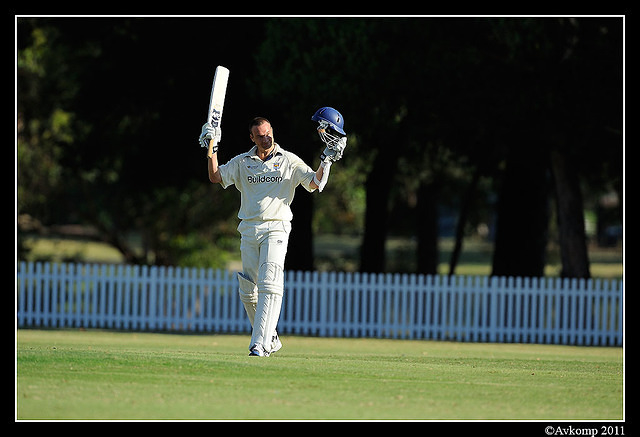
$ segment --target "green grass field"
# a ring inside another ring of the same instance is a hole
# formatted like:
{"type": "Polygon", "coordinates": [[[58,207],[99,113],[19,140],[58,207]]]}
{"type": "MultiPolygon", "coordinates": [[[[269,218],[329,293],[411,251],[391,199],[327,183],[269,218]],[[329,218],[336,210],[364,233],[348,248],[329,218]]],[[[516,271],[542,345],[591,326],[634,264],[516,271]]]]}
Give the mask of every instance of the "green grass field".
{"type": "MultiPolygon", "coordinates": [[[[125,261],[119,251],[105,243],[79,239],[69,239],[38,236],[26,238],[26,244],[31,250],[27,257],[28,260],[49,260],[55,262],[62,262],[68,259],[76,259],[83,262],[110,263],[120,263],[125,261]]],[[[314,235],[314,252],[317,270],[357,271],[359,255],[360,237],[337,235],[314,235]]],[[[491,270],[493,247],[492,243],[471,238],[465,241],[458,265],[455,273],[462,275],[489,275],[491,270]]],[[[604,248],[589,246],[590,270],[592,277],[606,279],[621,279],[623,275],[623,258],[622,247],[604,248]]],[[[414,272],[416,268],[415,251],[416,242],[406,238],[389,238],[387,242],[387,270],[391,272],[414,272]]],[[[441,262],[438,266],[438,274],[449,274],[449,261],[454,242],[452,238],[442,238],[439,244],[440,258],[441,262]]],[[[560,256],[557,247],[549,247],[548,252],[548,261],[545,267],[545,276],[558,277],[561,270],[560,256]]],[[[227,267],[232,270],[241,268],[239,249],[228,257],[232,259],[227,267]]]]}
{"type": "Polygon", "coordinates": [[[247,357],[248,335],[192,335],[66,330],[18,330],[16,337],[16,420],[81,420],[251,420],[623,420],[623,353],[621,348],[581,347],[512,344],[489,344],[373,339],[344,339],[283,336],[283,350],[268,358],[247,357]]]}

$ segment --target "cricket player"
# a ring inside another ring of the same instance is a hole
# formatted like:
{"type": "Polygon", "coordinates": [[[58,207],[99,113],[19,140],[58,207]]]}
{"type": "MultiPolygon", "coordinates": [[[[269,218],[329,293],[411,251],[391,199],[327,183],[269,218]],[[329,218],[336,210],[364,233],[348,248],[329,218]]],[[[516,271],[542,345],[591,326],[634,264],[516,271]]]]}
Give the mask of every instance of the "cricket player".
{"type": "MultiPolygon", "coordinates": [[[[309,192],[323,189],[327,182],[331,165],[341,158],[346,144],[346,135],[343,129],[344,122],[340,113],[332,108],[323,106],[311,118],[319,123],[317,130],[326,147],[321,156],[321,162],[316,172],[296,155],[284,149],[274,141],[274,132],[271,123],[263,117],[254,118],[249,126],[250,138],[254,145],[249,151],[236,156],[222,166],[218,164],[217,145],[208,161],[208,175],[211,182],[220,184],[225,189],[233,184],[241,194],[241,202],[238,217],[241,221],[239,225],[242,272],[238,272],[239,294],[252,327],[249,355],[266,357],[280,349],[282,345],[276,330],[280,314],[284,288],[284,265],[293,215],[290,206],[293,200],[296,187],[300,185],[309,192]]],[[[220,137],[220,130],[205,122],[199,140],[203,147],[208,147],[211,139],[220,137]]]]}

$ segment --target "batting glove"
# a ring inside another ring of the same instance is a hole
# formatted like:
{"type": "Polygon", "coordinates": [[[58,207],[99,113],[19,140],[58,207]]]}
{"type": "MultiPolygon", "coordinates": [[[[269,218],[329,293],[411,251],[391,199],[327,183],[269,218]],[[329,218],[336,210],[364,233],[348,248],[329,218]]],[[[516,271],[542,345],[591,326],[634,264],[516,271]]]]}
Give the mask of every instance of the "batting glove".
{"type": "Polygon", "coordinates": [[[217,152],[217,142],[219,142],[221,135],[220,129],[217,127],[214,128],[208,121],[202,127],[201,133],[199,139],[200,146],[208,149],[209,145],[211,139],[217,139],[216,144],[214,147],[213,153],[217,152]]]}
{"type": "Polygon", "coordinates": [[[346,147],[347,137],[341,137],[339,140],[332,144],[327,146],[320,156],[321,161],[325,162],[328,161],[334,162],[338,161],[342,157],[345,147],[346,147]]]}

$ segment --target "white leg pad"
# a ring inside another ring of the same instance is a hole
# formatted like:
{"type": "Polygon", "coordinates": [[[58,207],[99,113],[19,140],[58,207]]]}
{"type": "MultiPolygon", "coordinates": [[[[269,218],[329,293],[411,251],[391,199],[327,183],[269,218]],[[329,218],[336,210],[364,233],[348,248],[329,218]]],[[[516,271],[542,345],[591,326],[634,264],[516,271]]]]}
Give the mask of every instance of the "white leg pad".
{"type": "Polygon", "coordinates": [[[258,279],[257,284],[259,293],[265,293],[283,295],[284,289],[284,272],[282,266],[274,262],[265,262],[260,265],[258,272],[258,279]]]}
{"type": "Polygon", "coordinates": [[[258,299],[258,291],[257,286],[250,277],[241,272],[238,272],[239,290],[239,295],[244,307],[252,327],[253,327],[256,311],[256,307],[258,299]]]}
{"type": "Polygon", "coordinates": [[[260,292],[258,298],[251,341],[250,346],[261,344],[267,352],[271,352],[272,343],[272,339],[276,332],[276,328],[280,315],[282,303],[282,295],[270,293],[260,292]]]}
{"type": "Polygon", "coordinates": [[[259,266],[258,279],[258,297],[250,347],[256,344],[261,344],[267,352],[271,352],[272,343],[272,339],[276,332],[276,328],[280,315],[284,285],[284,275],[283,268],[278,263],[270,262],[266,262],[259,266]]]}

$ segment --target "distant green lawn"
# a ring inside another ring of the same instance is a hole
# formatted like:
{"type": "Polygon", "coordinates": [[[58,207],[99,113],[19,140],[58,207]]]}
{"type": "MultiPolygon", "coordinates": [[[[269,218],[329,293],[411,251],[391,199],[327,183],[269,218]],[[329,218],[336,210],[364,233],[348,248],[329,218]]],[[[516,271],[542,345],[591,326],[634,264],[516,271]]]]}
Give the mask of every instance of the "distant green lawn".
{"type": "MultiPolygon", "coordinates": [[[[31,252],[27,255],[28,260],[43,259],[60,262],[70,258],[88,262],[122,263],[123,258],[119,251],[105,243],[79,239],[65,239],[49,237],[28,237],[26,243],[31,252]]],[[[356,237],[327,235],[319,235],[314,238],[314,249],[317,269],[322,270],[355,271],[358,267],[360,238],[356,237]]],[[[467,239],[464,244],[460,259],[456,269],[456,274],[485,276],[491,273],[492,246],[490,242],[467,239]]],[[[622,248],[602,248],[592,247],[590,251],[590,266],[592,278],[622,278],[623,274],[622,248]]],[[[393,272],[415,272],[415,242],[405,238],[390,238],[387,243],[387,270],[393,272]]],[[[449,271],[448,264],[454,241],[450,238],[444,238],[439,242],[440,262],[437,273],[446,275],[449,271]]],[[[545,268],[545,276],[559,276],[561,267],[557,250],[550,250],[548,263],[545,268]]],[[[229,254],[229,258],[236,259],[227,268],[240,269],[239,252],[229,254]]]]}
{"type": "Polygon", "coordinates": [[[247,357],[248,335],[187,335],[66,330],[18,330],[17,335],[17,419],[146,419],[237,420],[260,419],[296,420],[315,419],[375,420],[381,419],[430,420],[619,420],[623,418],[623,360],[621,348],[580,347],[512,344],[488,344],[401,340],[283,337],[284,348],[269,358],[247,357]]]}

